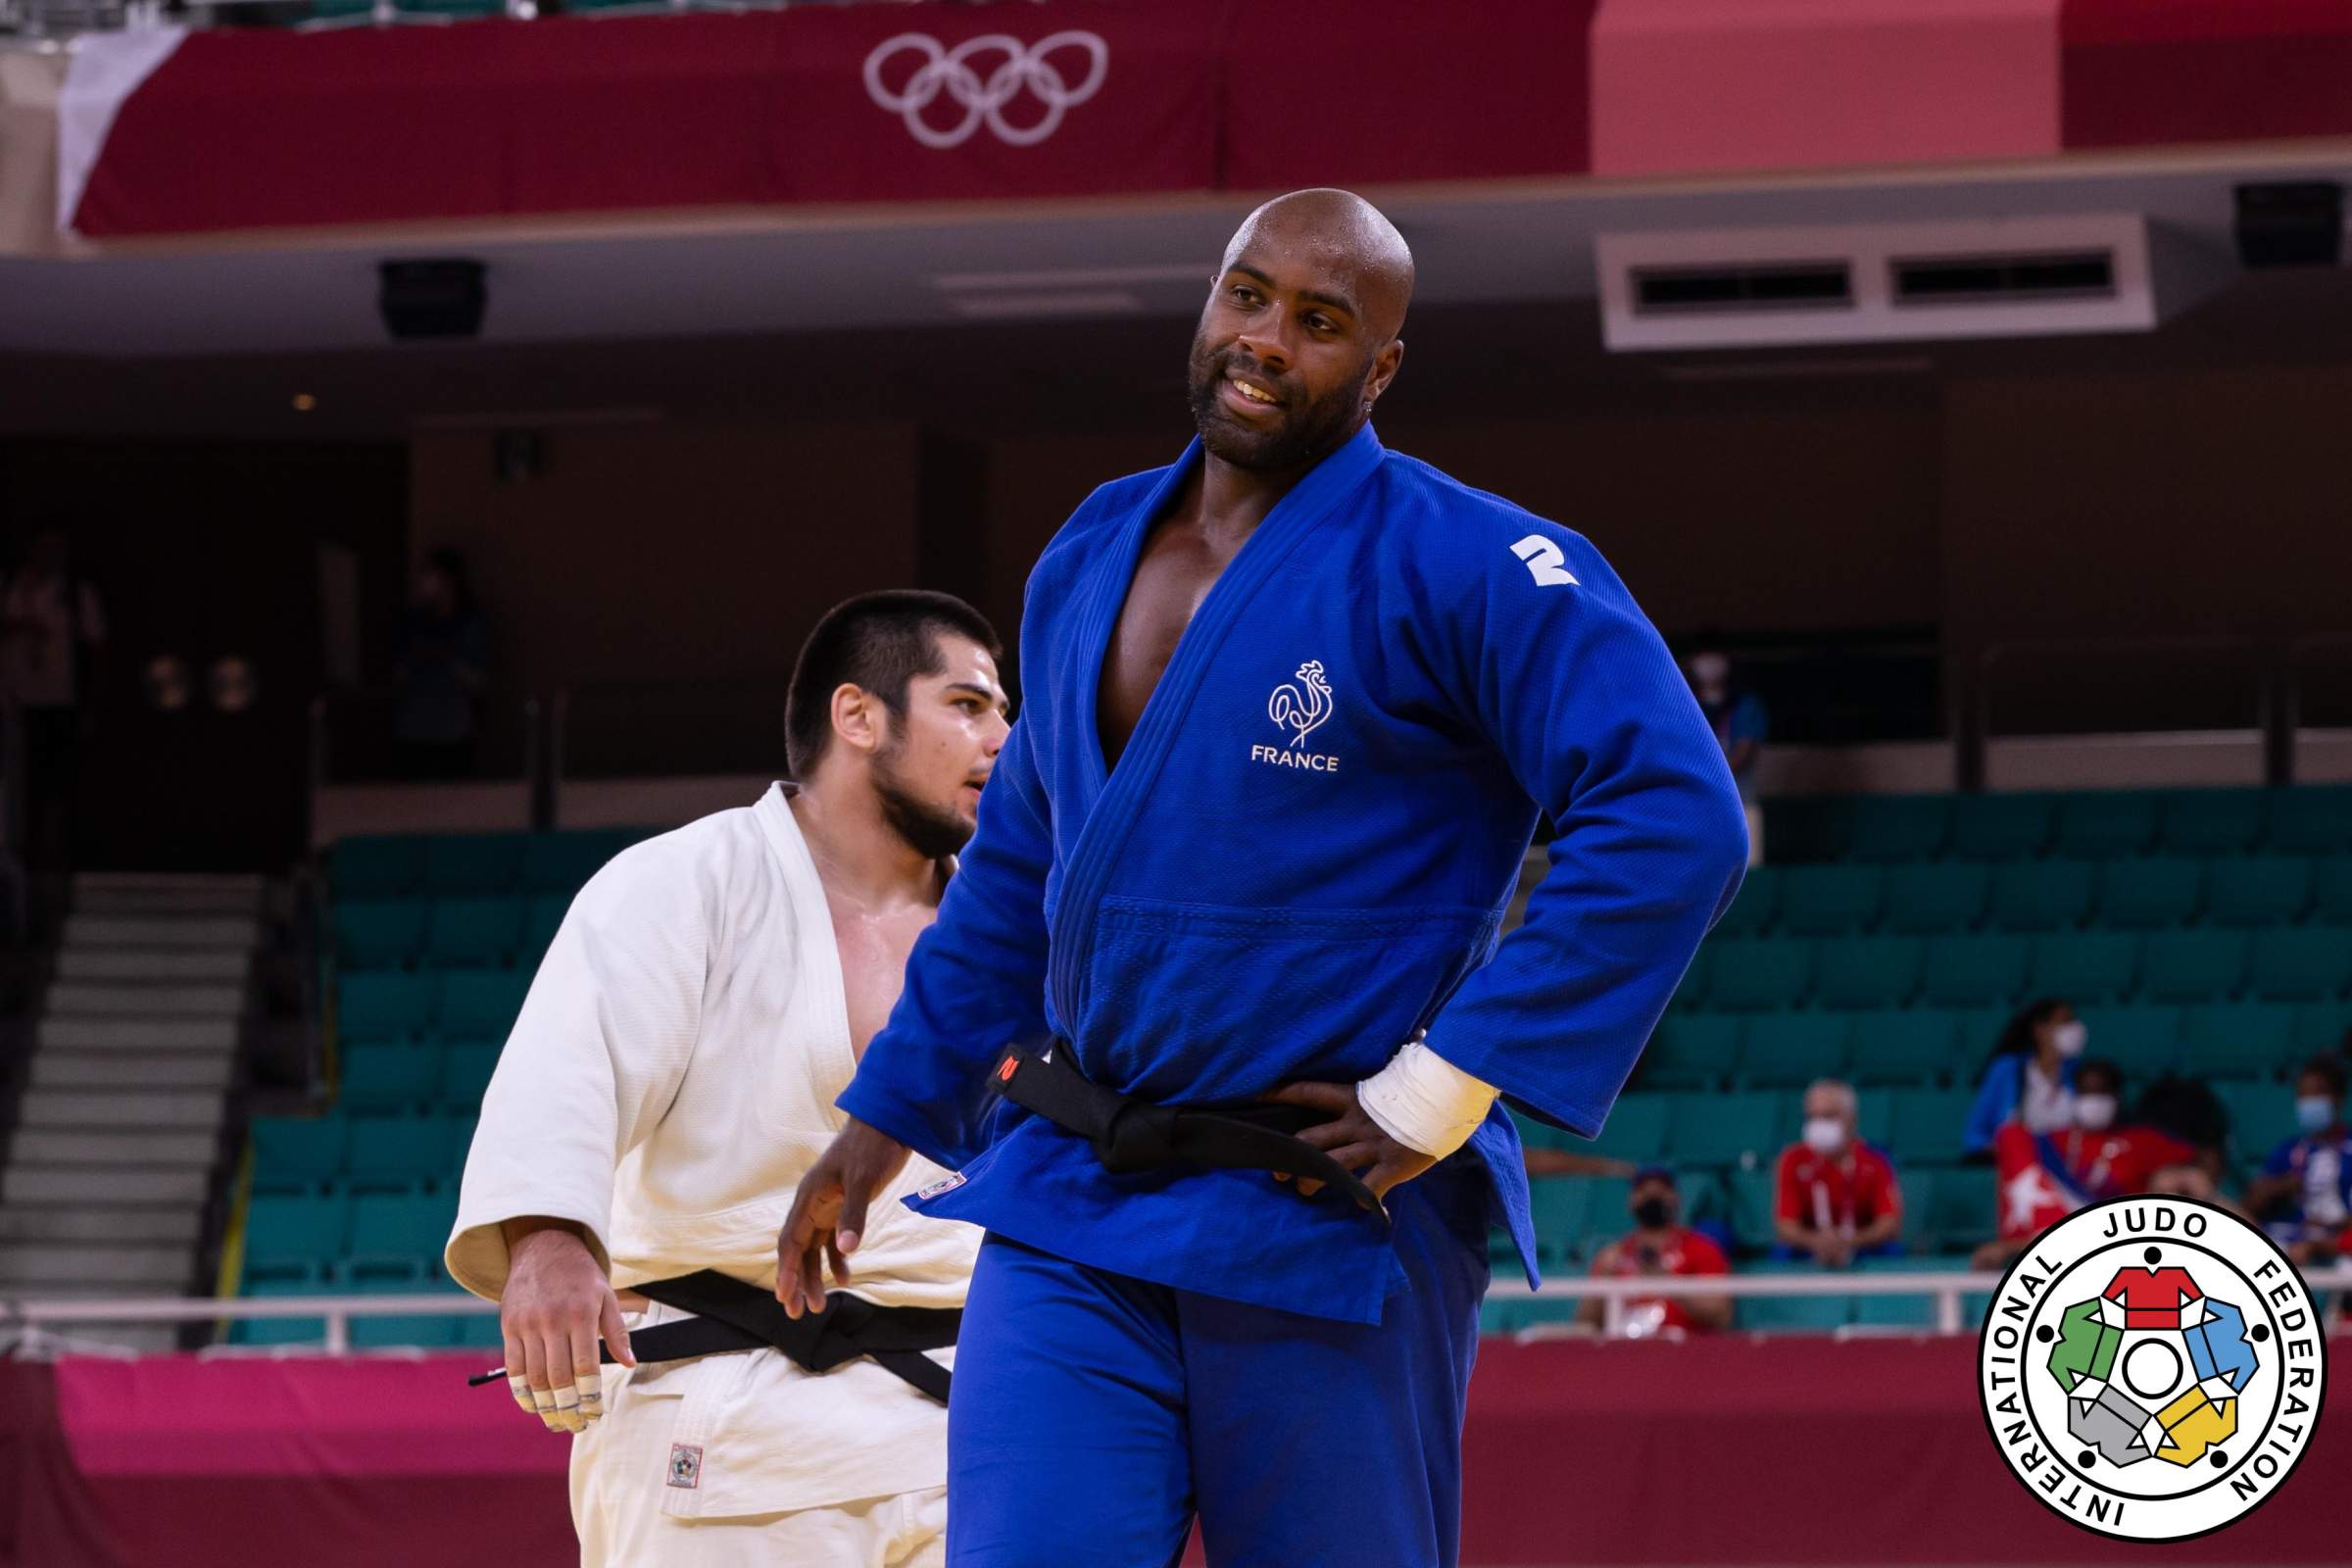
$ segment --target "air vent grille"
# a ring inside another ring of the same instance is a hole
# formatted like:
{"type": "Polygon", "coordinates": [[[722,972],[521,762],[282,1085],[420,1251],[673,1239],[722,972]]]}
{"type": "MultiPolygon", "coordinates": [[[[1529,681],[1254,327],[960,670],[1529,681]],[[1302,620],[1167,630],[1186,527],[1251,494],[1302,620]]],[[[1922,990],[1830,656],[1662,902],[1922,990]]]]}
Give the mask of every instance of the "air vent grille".
{"type": "Polygon", "coordinates": [[[1635,268],[1634,271],[1637,315],[1675,316],[1778,308],[1814,309],[1848,307],[1852,302],[1851,269],[1844,260],[1726,267],[1635,268]]]}
{"type": "Polygon", "coordinates": [[[2031,300],[2081,300],[2113,298],[2117,289],[2112,252],[2087,250],[2022,255],[1989,255],[1896,258],[1889,262],[1893,303],[1896,307],[1930,305],[1940,306],[2031,300]]]}

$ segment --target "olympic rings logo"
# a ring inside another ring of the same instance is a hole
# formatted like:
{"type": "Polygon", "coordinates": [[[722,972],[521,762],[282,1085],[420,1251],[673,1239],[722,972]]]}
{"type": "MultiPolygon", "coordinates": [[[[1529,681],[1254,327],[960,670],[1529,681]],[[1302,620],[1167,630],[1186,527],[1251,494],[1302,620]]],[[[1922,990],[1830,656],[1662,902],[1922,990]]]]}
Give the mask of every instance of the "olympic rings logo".
{"type": "Polygon", "coordinates": [[[955,147],[970,139],[983,124],[1002,141],[1012,146],[1032,146],[1053,135],[1069,110],[1091,99],[1102,86],[1107,70],[1107,45],[1099,34],[1073,29],[1054,33],[1030,46],[1010,34],[983,34],[950,49],[926,34],[908,32],[887,39],[868,55],[862,69],[867,93],[879,107],[900,115],[915,140],[936,150],[955,147]],[[1026,90],[1046,106],[1042,119],[1025,128],[1009,123],[1002,111],[1026,90]],[[884,68],[896,57],[911,51],[921,62],[904,86],[894,91],[883,80],[884,68]],[[944,129],[927,122],[923,113],[944,94],[963,111],[960,120],[944,129]],[[1049,58],[1063,50],[1080,50],[1088,59],[1087,69],[1073,84],[1049,58]],[[1001,62],[983,78],[972,61],[1002,55],[1001,62]]]}

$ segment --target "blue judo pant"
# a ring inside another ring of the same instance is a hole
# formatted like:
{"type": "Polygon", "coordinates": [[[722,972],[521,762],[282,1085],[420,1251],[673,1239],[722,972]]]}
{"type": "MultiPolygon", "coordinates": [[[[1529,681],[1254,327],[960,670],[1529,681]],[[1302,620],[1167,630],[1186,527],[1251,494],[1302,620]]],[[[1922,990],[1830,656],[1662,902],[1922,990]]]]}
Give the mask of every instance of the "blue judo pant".
{"type": "Polygon", "coordinates": [[[1475,1155],[1462,1154],[1390,1193],[1387,1200],[1409,1288],[1389,1298],[1377,1328],[1251,1306],[1087,1267],[991,1234],[980,1250],[959,1334],[950,1413],[948,1568],[1163,1568],[1178,1561],[1196,1512],[1211,1568],[1452,1568],[1458,1557],[1461,1421],[1489,1271],[1486,1250],[1489,1181],[1475,1155]]]}

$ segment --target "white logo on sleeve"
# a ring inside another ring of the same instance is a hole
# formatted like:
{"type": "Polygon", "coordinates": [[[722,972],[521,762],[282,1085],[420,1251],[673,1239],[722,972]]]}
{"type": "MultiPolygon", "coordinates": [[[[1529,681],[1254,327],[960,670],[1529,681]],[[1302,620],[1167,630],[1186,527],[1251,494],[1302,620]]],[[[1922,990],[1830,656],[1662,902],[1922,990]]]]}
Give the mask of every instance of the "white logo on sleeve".
{"type": "Polygon", "coordinates": [[[1578,580],[1563,567],[1564,556],[1558,544],[1540,534],[1530,534],[1511,547],[1512,553],[1525,564],[1538,586],[1578,585],[1578,580]]]}
{"type": "Polygon", "coordinates": [[[1251,760],[1276,765],[1336,773],[1340,760],[1337,757],[1308,753],[1302,750],[1307,735],[1326,721],[1337,705],[1321,660],[1303,662],[1296,672],[1296,681],[1282,684],[1270,695],[1267,711],[1270,720],[1293,733],[1284,748],[1260,744],[1251,746],[1251,760]]]}

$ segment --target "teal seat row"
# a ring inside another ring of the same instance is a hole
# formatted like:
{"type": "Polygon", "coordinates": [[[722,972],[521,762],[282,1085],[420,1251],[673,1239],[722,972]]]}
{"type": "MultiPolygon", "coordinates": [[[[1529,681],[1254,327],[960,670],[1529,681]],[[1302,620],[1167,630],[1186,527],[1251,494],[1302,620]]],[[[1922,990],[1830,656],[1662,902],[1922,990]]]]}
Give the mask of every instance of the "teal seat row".
{"type": "MultiPolygon", "coordinates": [[[[1613,1178],[1544,1177],[1531,1181],[1531,1213],[1542,1260],[1549,1270],[1587,1267],[1602,1247],[1628,1233],[1632,1226],[1627,1207],[1629,1182],[1613,1178]]],[[[1993,1236],[1996,1220],[1993,1176],[1989,1167],[1898,1169],[1905,1210],[1901,1239],[1908,1250],[1967,1250],[1993,1236]]],[[[1727,1230],[1739,1251],[1756,1255],[1775,1245],[1776,1171],[1769,1165],[1752,1169],[1693,1170],[1677,1176],[1687,1219],[1727,1230]]]]}
{"type": "Polygon", "coordinates": [[[1675,999],[1677,1009],[1760,1010],[1806,1005],[1844,1009],[1896,1006],[1914,1002],[1942,1006],[1986,1005],[2047,996],[2092,1001],[2131,998],[2161,1002],[2224,1001],[2242,994],[2262,1001],[2333,1000],[2352,990],[2352,926],[2307,926],[2259,931],[2067,931],[2031,937],[2009,933],[1926,938],[1888,935],[1836,938],[1753,937],[1711,940],[1702,947],[1675,999]]]}
{"type": "Polygon", "coordinates": [[[247,1282],[266,1278],[351,1282],[422,1280],[437,1277],[439,1259],[456,1216],[456,1196],[392,1193],[352,1195],[331,1192],[313,1194],[260,1194],[248,1205],[244,1247],[244,1271],[247,1282]]]}
{"type": "Polygon", "coordinates": [[[335,900],[412,895],[571,894],[618,851],[652,834],[653,828],[563,832],[353,837],[336,842],[328,856],[328,881],[335,900]]]}
{"type": "Polygon", "coordinates": [[[513,1025],[533,978],[528,971],[454,970],[445,972],[357,972],[340,975],[337,986],[336,1033],[345,1042],[409,1039],[435,1032],[444,1038],[504,1038],[513,1025]]]}
{"type": "Polygon", "coordinates": [[[1984,860],[2024,859],[2049,854],[2092,858],[2155,850],[2186,856],[2231,855],[2259,851],[2297,855],[2352,854],[2352,788],[2308,786],[2275,790],[2210,790],[1797,798],[1768,802],[1765,843],[1775,861],[1850,859],[1888,865],[1943,858],[1984,860]]]}
{"type": "MultiPolygon", "coordinates": [[[[496,1312],[461,1314],[429,1310],[458,1294],[447,1283],[403,1285],[376,1280],[307,1280],[289,1277],[251,1281],[241,1295],[251,1298],[415,1292],[419,1311],[349,1319],[350,1342],[355,1348],[470,1348],[495,1350],[503,1344],[499,1316],[496,1312]]],[[[321,1318],[240,1319],[232,1328],[232,1343],[254,1346],[318,1345],[324,1341],[325,1325],[321,1318]]]]}
{"type": "Polygon", "coordinates": [[[337,1103],[344,1111],[392,1111],[430,1106],[468,1111],[477,1110],[503,1048],[498,1040],[356,1042],[344,1050],[341,1060],[337,1103]]]}
{"type": "MultiPolygon", "coordinates": [[[[1664,1159],[1679,1166],[1765,1168],[1797,1137],[1802,1096],[1794,1091],[1749,1090],[1712,1094],[1679,1094],[1634,1091],[1619,1097],[1597,1138],[1588,1141],[1531,1122],[1522,1122],[1522,1138],[1538,1146],[1597,1153],[1639,1163],[1664,1159]]],[[[1858,1130],[1863,1140],[1890,1152],[1899,1162],[1943,1163],[1961,1158],[1963,1129],[1973,1099],[1971,1089],[1914,1088],[1860,1095],[1858,1130]]]]}
{"type": "Polygon", "coordinates": [[[2060,931],[2079,926],[2145,931],[2188,924],[2246,929],[2310,921],[2352,926],[2352,855],[2320,858],[2273,855],[2204,860],[2180,857],[2134,857],[2102,861],[2064,859],[2005,863],[1929,862],[1888,866],[1861,863],[1769,866],[1752,870],[1715,932],[1718,937],[1766,935],[1832,936],[1867,933],[1931,936],[1988,929],[2021,932],[2060,931]]]}
{"type": "MultiPolygon", "coordinates": [[[[2004,1006],[1984,1009],[1934,1008],[1743,1013],[1695,1012],[1667,1015],[1635,1069],[1635,1085],[1645,1090],[1712,1090],[1724,1087],[1800,1088],[1819,1077],[1844,1078],[1862,1088],[1973,1084],[2010,1013],[2004,1006]]],[[[2089,1054],[2114,1058],[2136,1087],[2175,1070],[2203,1079],[2256,1079],[2288,1076],[2311,1054],[2339,1050],[2352,1034],[2352,1002],[2313,1003],[2245,1002],[2181,1005],[2154,1004],[2091,1004],[2079,1008],[2090,1031],[2089,1054]]]]}
{"type": "Polygon", "coordinates": [[[475,1120],[471,1112],[431,1114],[339,1114],[317,1118],[255,1118],[250,1128],[253,1156],[253,1191],[257,1194],[301,1194],[338,1185],[357,1191],[403,1191],[453,1180],[460,1171],[475,1120]]]}
{"type": "Polygon", "coordinates": [[[345,971],[424,968],[534,966],[552,941],[569,906],[571,894],[560,893],[535,896],[488,895],[344,900],[334,904],[330,918],[338,966],[345,971]]]}

